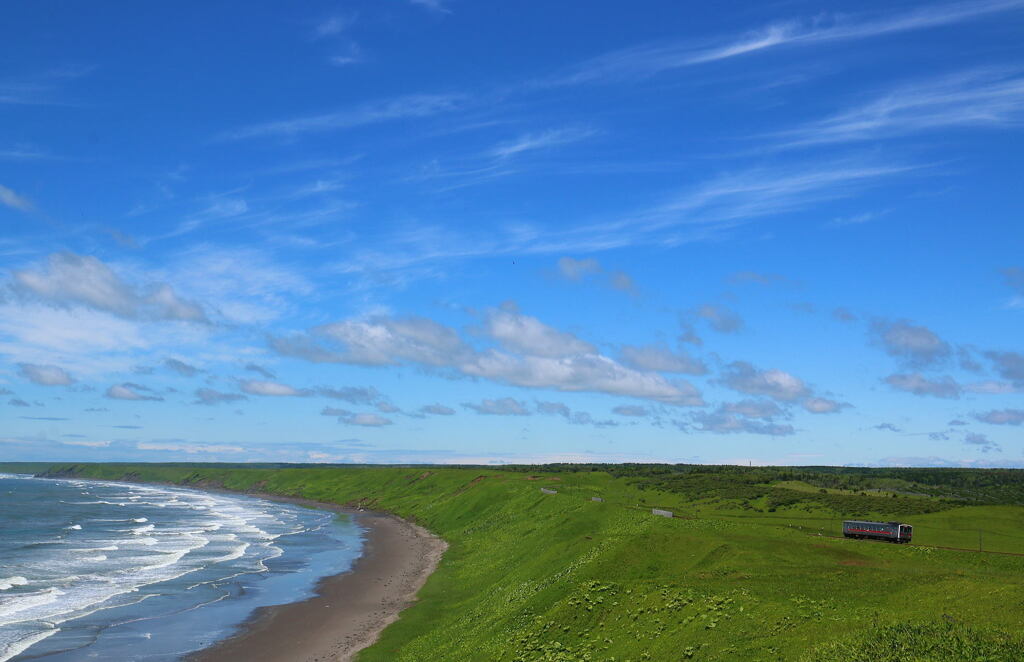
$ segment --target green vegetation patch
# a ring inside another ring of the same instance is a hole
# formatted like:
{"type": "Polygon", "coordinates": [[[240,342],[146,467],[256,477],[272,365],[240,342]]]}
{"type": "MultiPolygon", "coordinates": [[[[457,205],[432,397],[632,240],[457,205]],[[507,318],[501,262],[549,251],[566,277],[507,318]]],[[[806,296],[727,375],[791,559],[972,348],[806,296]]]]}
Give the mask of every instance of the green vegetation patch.
{"type": "Polygon", "coordinates": [[[806,662],[942,662],[956,660],[963,662],[990,662],[1016,660],[1024,660],[1024,637],[989,628],[980,628],[944,622],[929,624],[901,624],[885,626],[853,638],[819,647],[802,658],[806,662]]]}

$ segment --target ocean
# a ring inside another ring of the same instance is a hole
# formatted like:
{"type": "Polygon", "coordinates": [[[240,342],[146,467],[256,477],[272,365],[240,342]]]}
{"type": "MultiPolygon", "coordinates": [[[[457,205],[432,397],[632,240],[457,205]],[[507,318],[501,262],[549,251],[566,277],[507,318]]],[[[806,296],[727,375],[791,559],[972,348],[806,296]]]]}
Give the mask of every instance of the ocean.
{"type": "Polygon", "coordinates": [[[168,487],[76,480],[55,480],[0,474],[0,661],[34,659],[58,662],[87,660],[169,662],[233,634],[257,607],[292,602],[311,597],[318,579],[348,570],[362,551],[362,530],[353,522],[334,513],[252,498],[168,487]]]}

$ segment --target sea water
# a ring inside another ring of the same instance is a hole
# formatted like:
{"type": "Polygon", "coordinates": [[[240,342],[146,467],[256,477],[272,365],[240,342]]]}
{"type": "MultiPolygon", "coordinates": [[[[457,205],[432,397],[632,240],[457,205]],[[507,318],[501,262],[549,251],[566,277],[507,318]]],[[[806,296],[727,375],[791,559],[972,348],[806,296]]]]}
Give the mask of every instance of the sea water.
{"type": "Polygon", "coordinates": [[[333,513],[258,499],[168,487],[79,480],[55,480],[0,474],[0,661],[36,659],[57,662],[76,660],[172,661],[235,633],[256,607],[293,602],[312,596],[318,579],[348,570],[362,550],[362,530],[354,523],[333,513]]]}

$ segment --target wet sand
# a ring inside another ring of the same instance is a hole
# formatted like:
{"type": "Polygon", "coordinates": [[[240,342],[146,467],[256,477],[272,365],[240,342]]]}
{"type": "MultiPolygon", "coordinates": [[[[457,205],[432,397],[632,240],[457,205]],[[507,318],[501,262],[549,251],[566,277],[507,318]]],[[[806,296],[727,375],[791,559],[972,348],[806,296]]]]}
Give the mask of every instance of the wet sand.
{"type": "Polygon", "coordinates": [[[363,552],[349,572],[322,579],[317,588],[317,595],[306,601],[258,609],[237,635],[187,657],[190,662],[328,662],[351,660],[357,652],[375,642],[384,628],[398,618],[400,612],[415,601],[415,595],[438,564],[447,546],[445,542],[424,529],[394,516],[366,511],[359,512],[335,505],[298,499],[259,495],[264,498],[352,514],[366,531],[363,552]]]}

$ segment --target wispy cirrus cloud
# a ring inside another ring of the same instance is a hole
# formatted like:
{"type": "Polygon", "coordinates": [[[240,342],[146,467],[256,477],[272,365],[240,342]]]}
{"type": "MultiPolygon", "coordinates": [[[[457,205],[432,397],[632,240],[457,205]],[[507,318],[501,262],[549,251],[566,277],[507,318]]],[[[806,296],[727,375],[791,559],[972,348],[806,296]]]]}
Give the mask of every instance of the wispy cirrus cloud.
{"type": "Polygon", "coordinates": [[[780,141],[777,146],[786,148],[882,139],[934,130],[972,127],[981,128],[997,128],[1021,124],[1024,120],[1024,77],[1017,71],[983,69],[962,72],[922,82],[911,83],[895,88],[867,103],[795,129],[773,134],[780,141]]]}
{"type": "Polygon", "coordinates": [[[529,152],[543,150],[558,146],[580,141],[595,135],[596,131],[592,129],[580,127],[570,127],[566,128],[552,129],[537,133],[529,133],[521,135],[512,140],[501,143],[490,150],[489,155],[499,159],[506,159],[529,152]]]}
{"type": "Polygon", "coordinates": [[[221,134],[220,140],[239,140],[261,138],[294,138],[308,134],[347,129],[384,122],[405,119],[427,117],[459,109],[465,100],[465,96],[452,94],[415,94],[369,102],[352,108],[334,112],[250,125],[221,134]]]}
{"type": "Polygon", "coordinates": [[[33,211],[34,207],[33,203],[27,198],[17,193],[13,190],[0,184],[0,203],[6,206],[19,211],[26,212],[33,211]]]}
{"type": "Polygon", "coordinates": [[[970,3],[944,3],[904,12],[896,12],[885,15],[819,15],[811,19],[776,22],[738,36],[725,36],[698,42],[682,41],[651,43],[611,52],[583,62],[541,82],[542,87],[632,81],[675,70],[737,58],[771,50],[857,40],[945,26],[1004,12],[1020,10],[1024,5],[1020,0],[990,0],[970,3]]]}

